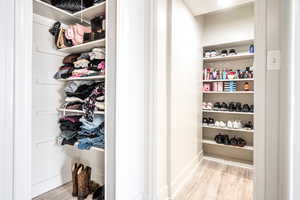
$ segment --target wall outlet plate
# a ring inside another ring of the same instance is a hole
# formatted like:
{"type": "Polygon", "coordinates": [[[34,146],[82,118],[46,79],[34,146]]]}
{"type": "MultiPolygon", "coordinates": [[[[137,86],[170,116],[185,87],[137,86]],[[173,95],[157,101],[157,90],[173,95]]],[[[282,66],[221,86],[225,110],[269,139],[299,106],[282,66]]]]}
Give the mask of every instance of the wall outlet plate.
{"type": "Polygon", "coordinates": [[[273,51],[268,51],[267,65],[267,69],[270,70],[280,70],[280,53],[282,53],[278,50],[271,50],[273,51]]]}

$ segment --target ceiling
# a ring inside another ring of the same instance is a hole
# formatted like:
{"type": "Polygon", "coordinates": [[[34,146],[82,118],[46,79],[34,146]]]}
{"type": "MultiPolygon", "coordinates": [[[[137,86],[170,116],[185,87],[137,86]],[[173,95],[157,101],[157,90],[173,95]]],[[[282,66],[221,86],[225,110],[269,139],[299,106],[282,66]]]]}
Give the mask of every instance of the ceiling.
{"type": "MultiPolygon", "coordinates": [[[[186,4],[190,9],[195,16],[205,14],[211,12],[217,11],[223,9],[224,9],[224,7],[221,7],[218,2],[218,0],[184,0],[186,4]]],[[[232,2],[229,7],[228,5],[226,8],[231,7],[237,6],[243,4],[251,2],[254,2],[254,0],[229,0],[232,2]]]]}

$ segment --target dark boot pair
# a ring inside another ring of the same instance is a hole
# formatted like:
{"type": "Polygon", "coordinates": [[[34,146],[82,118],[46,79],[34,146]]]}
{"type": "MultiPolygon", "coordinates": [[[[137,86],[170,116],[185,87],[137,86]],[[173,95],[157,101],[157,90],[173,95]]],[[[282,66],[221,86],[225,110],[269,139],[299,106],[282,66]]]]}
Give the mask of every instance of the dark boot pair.
{"type": "Polygon", "coordinates": [[[87,166],[85,167],[81,164],[79,164],[75,163],[72,169],[72,174],[73,190],[72,195],[79,198],[77,199],[80,200],[84,200],[90,194],[94,193],[99,186],[100,185],[92,181],[91,180],[91,168],[87,166]]]}

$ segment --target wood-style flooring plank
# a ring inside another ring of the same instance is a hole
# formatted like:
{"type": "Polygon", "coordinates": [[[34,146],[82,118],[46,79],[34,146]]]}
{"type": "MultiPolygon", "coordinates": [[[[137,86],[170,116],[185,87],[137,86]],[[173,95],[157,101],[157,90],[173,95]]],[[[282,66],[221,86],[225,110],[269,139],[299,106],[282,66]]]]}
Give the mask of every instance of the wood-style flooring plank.
{"type": "Polygon", "coordinates": [[[252,170],[236,167],[226,165],[218,163],[211,161],[203,160],[195,176],[191,182],[185,187],[181,193],[177,195],[176,200],[253,200],[253,174],[252,170]]]}

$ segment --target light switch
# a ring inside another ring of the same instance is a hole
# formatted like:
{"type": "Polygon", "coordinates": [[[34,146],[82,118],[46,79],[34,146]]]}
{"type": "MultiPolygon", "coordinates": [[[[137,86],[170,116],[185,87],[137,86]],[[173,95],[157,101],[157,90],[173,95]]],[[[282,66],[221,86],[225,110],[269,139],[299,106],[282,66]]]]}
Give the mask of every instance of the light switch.
{"type": "Polygon", "coordinates": [[[268,66],[268,70],[280,70],[280,52],[279,50],[275,50],[273,51],[269,51],[268,54],[267,64],[268,66]]]}

